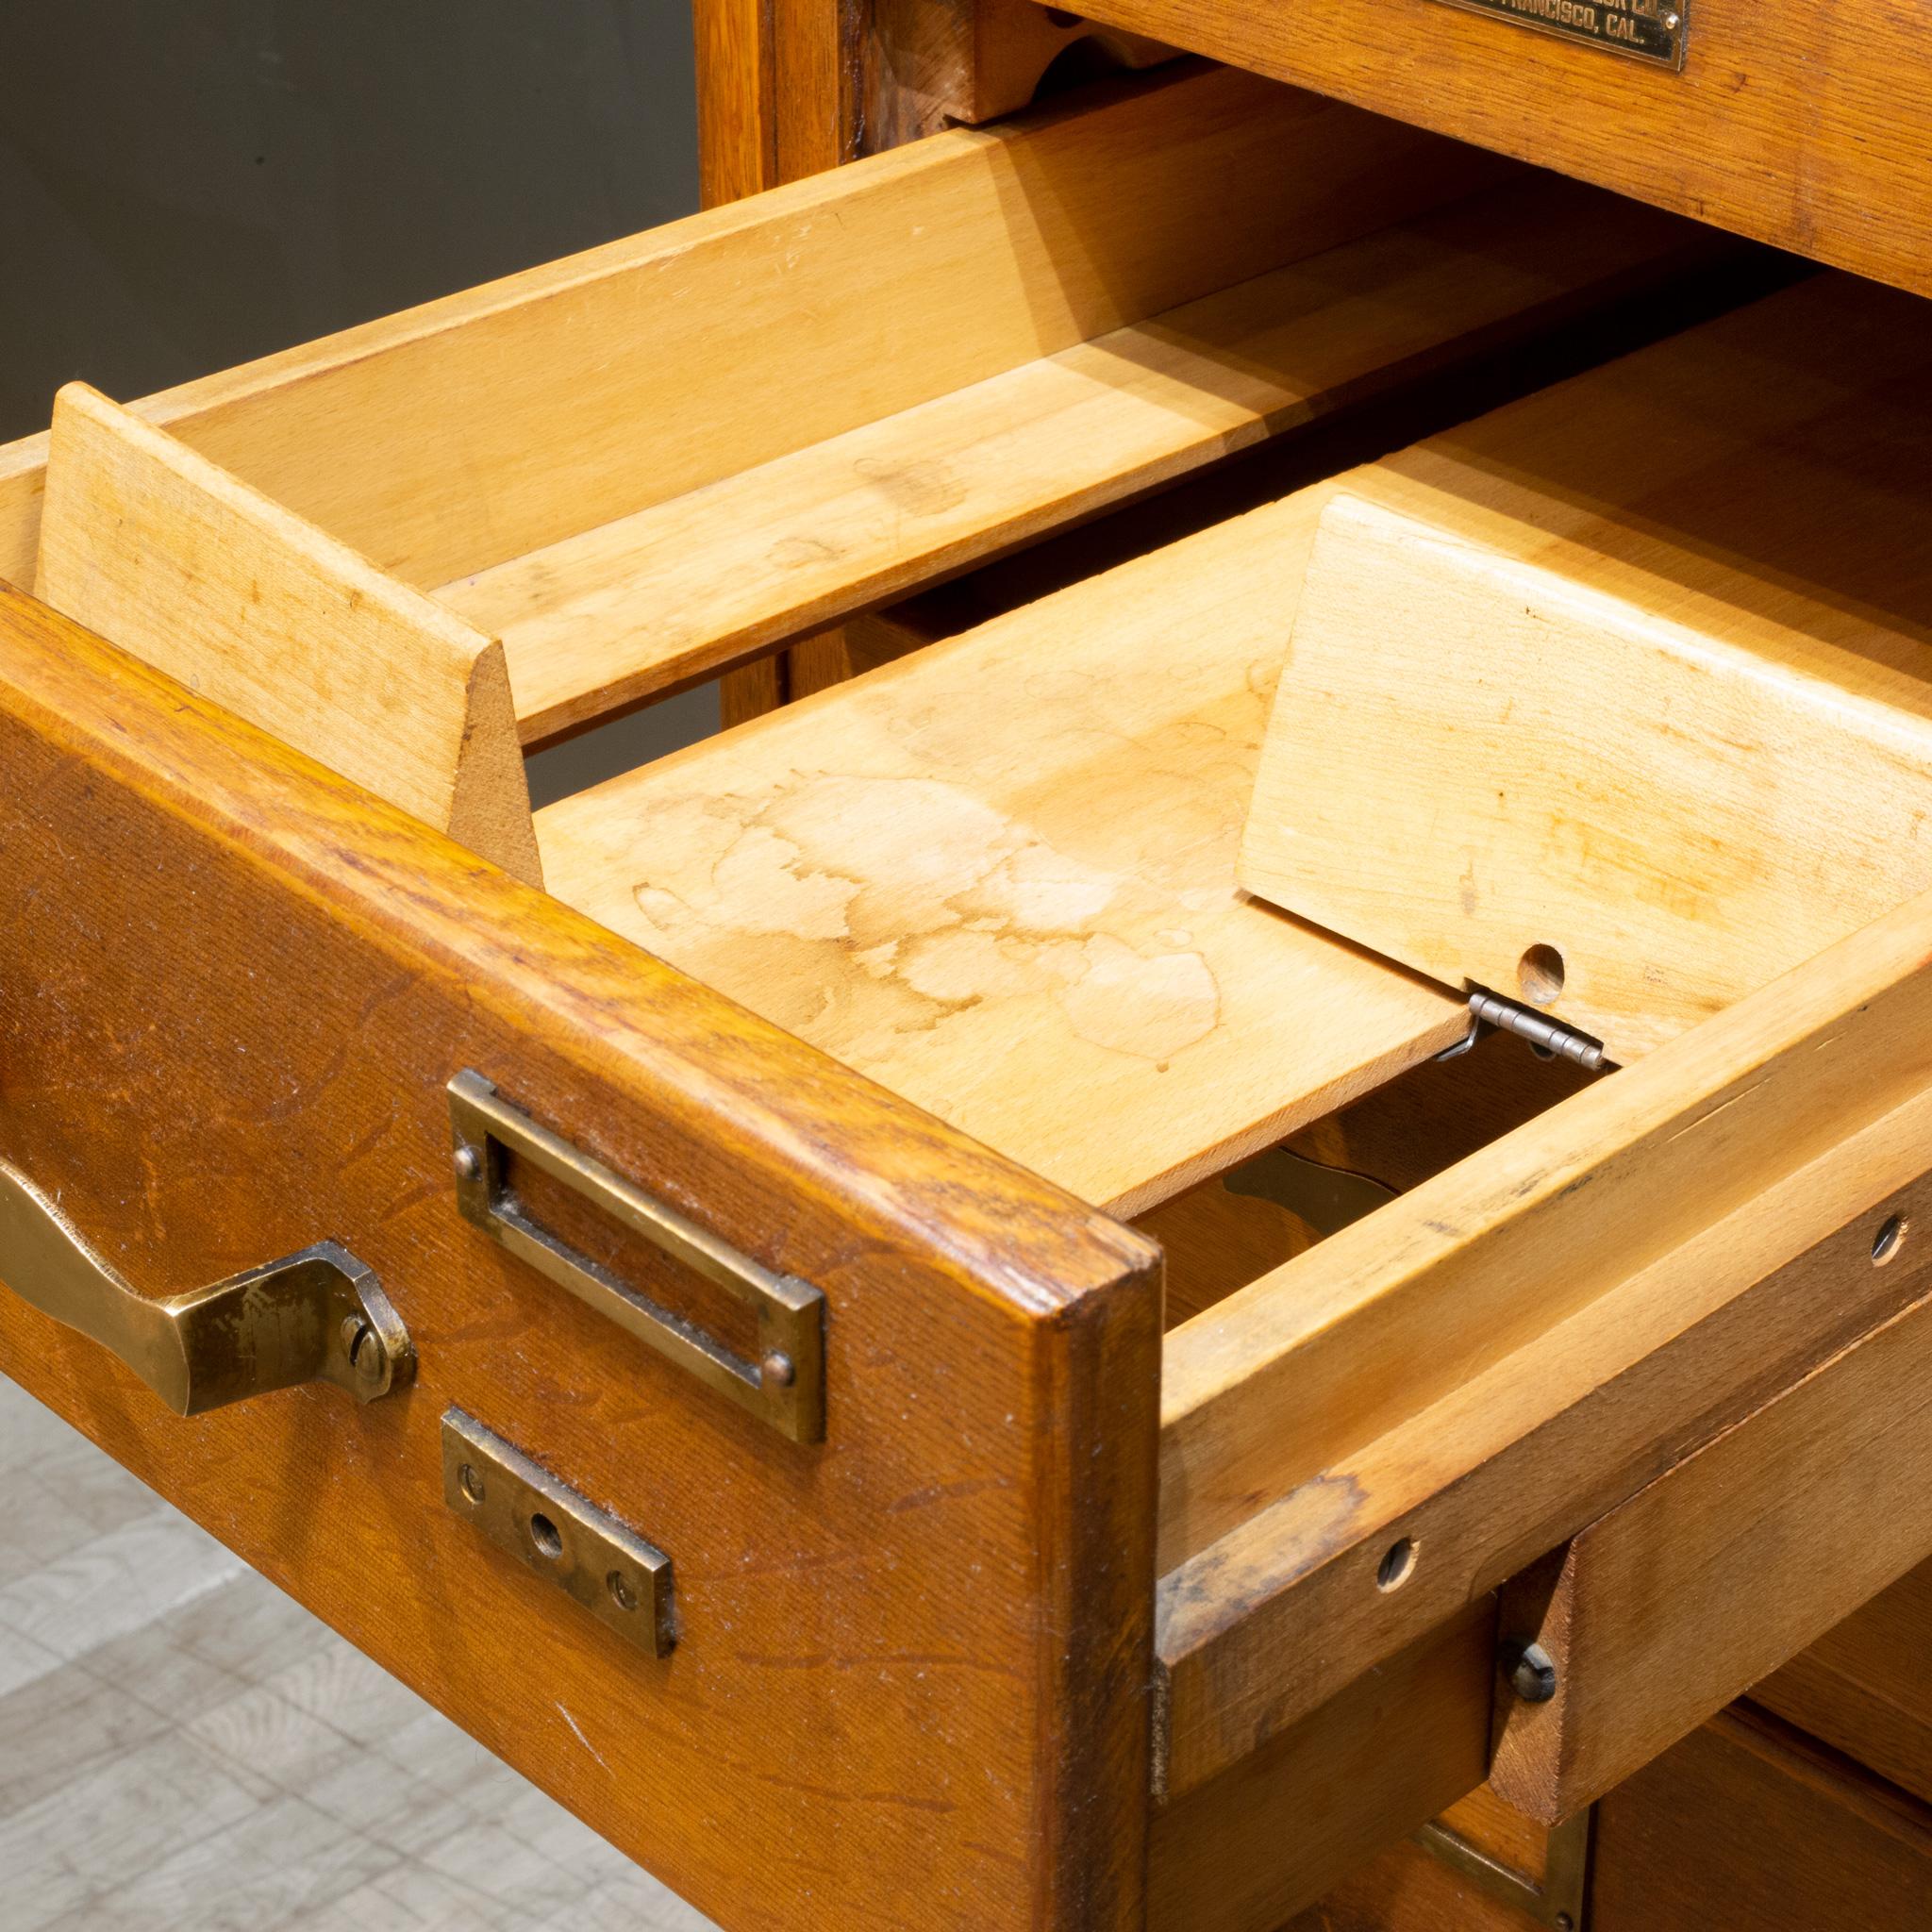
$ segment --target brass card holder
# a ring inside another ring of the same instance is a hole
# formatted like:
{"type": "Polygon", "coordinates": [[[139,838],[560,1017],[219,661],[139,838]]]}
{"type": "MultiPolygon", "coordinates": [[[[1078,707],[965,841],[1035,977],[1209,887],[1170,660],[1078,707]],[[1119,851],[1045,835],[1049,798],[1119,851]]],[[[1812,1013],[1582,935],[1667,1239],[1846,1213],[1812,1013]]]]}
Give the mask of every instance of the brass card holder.
{"type": "Polygon", "coordinates": [[[817,1442],[824,1437],[824,1295],[802,1280],[771,1272],[503,1100],[484,1075],[465,1070],[448,1087],[459,1211],[504,1247],[694,1376],[798,1442],[817,1442]],[[748,1361],[688,1321],[652,1300],[529,1218],[503,1177],[506,1150],[568,1187],[624,1227],[753,1307],[758,1321],[758,1357],[748,1361]]]}
{"type": "Polygon", "coordinates": [[[369,1269],[344,1249],[328,1241],[189,1292],[160,1300],[144,1299],[92,1250],[53,1203],[11,1165],[0,1161],[0,1281],[32,1307],[105,1346],[178,1414],[192,1416],[309,1380],[331,1383],[367,1403],[388,1393],[414,1374],[414,1354],[407,1331],[369,1269]]]}

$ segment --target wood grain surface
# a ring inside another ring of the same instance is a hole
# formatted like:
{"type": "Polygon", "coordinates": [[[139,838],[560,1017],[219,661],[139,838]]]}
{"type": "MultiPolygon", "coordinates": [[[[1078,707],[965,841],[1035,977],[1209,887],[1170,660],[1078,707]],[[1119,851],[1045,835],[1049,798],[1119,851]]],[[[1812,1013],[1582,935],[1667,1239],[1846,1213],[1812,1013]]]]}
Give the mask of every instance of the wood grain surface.
{"type": "MultiPolygon", "coordinates": [[[[505,644],[523,735],[538,740],[823,625],[1228,455],[1540,334],[1646,286],[1662,288],[1712,253],[1698,230],[1571,184],[1533,181],[1486,190],[1445,210],[1419,215],[806,447],[438,588],[436,596],[505,644]]],[[[1415,156],[1381,153],[1387,138],[1373,122],[1334,127],[1312,116],[1283,130],[1281,165],[1352,155],[1414,179],[1415,156]]],[[[1363,192],[1365,224],[1387,218],[1388,192],[1363,192]]]]}
{"type": "Polygon", "coordinates": [[[1932,1803],[1932,1563],[1919,1565],[1752,1690],[1754,1701],[1845,1753],[1924,1801],[1932,1803]]]}
{"type": "Polygon", "coordinates": [[[409,1392],[363,1408],[311,1387],[183,1423],[90,1343],[0,1294],[0,1367],[711,1917],[740,1925],[1138,1925],[1144,1844],[1158,1272],[1151,1245],[35,605],[0,597],[0,768],[5,770],[4,1147],[143,1292],[174,1291],[333,1236],[375,1269],[412,1331],[421,1371],[409,1392]],[[803,1449],[702,1388],[496,1246],[455,1212],[445,1081],[465,1065],[484,1070],[522,1107],[769,1265],[811,1279],[828,1296],[828,1441],[803,1449]],[[456,1403],[672,1554],[682,1634],[669,1659],[647,1659],[451,1515],[441,1498],[438,1418],[456,1403]]]}
{"type": "Polygon", "coordinates": [[[1480,1784],[1487,1759],[1488,1693],[1494,1646],[1494,1605],[1476,1602],[1208,1784],[1156,1812],[1150,1836],[1149,1932],[1272,1932],[1360,1864],[1480,1784]]]}
{"type": "Polygon", "coordinates": [[[1270,684],[1275,673],[1317,501],[1306,495],[1210,531],[556,806],[538,815],[546,876],[560,898],[1087,1198],[1129,1214],[1324,1113],[1466,1031],[1460,1003],[1239,894],[1231,870],[1270,684]]]}
{"type": "Polygon", "coordinates": [[[1751,1927],[1753,1932],[1896,1932],[1922,1923],[1932,1888],[1932,1812],[1773,1721],[1741,1710],[1717,1719],[1613,1791],[1599,1809],[1591,1893],[1591,1932],[1694,1932],[1716,1926],[1751,1927]]]}
{"type": "Polygon", "coordinates": [[[1287,1923],[1279,1932],[1531,1932],[1536,1924],[1514,1903],[1483,1890],[1413,1839],[1403,1839],[1364,1861],[1321,1899],[1287,1923]]]}
{"type": "Polygon", "coordinates": [[[35,589],[38,598],[200,693],[533,884],[542,883],[503,646],[144,421],[78,383],[57,396],[35,589]]]}
{"type": "Polygon", "coordinates": [[[1429,0],[1375,0],[1327,11],[1243,0],[1082,0],[1088,16],[1629,193],[1676,211],[1923,293],[1932,286],[1932,26],[1921,9],[1882,0],[1821,0],[1799,14],[1744,0],[1698,0],[1690,12],[1687,64],[1680,74],[1429,0]]]}
{"type": "Polygon", "coordinates": [[[1932,1302],[1921,1301],[1811,1374],[1571,1540],[1559,1557],[1505,1590],[1499,1625],[1504,1640],[1539,1642],[1557,1668],[1556,1695],[1534,1705],[1499,1689],[1491,1780],[1500,1796],[1551,1825],[1589,1805],[1932,1553],[1932,1488],[1922,1479],[1932,1451],[1932,1302]]]}
{"type": "Polygon", "coordinates": [[[1920,1004],[1928,997],[1928,906],[1921,900],[1611,1079],[1595,1085],[1169,1333],[1164,1350],[1161,1657],[1173,1679],[1171,1775],[1203,1779],[1478,1592],[1494,1587],[1910,1299],[1923,1261],[1910,1248],[1889,1269],[1870,1266],[1874,1229],[1888,1213],[1923,1213],[1922,1149],[1932,1120],[1920,1004]],[[1376,1587],[1385,1555],[1403,1540],[1422,1554],[1393,1591],[1376,1587]],[[1332,1633],[1320,1648],[1302,1641],[1310,1626],[1332,1633]]]}
{"type": "MultiPolygon", "coordinates": [[[[306,344],[134,404],[135,411],[411,584],[431,589],[1113,330],[1467,191],[1496,164],[1438,148],[1424,136],[1241,75],[1192,66],[991,130],[958,129],[306,344]],[[1337,163],[1319,177],[1273,164],[1306,124],[1337,163]]],[[[31,438],[0,453],[0,578],[27,581],[46,452],[31,438]]]]}
{"type": "MultiPolygon", "coordinates": [[[[806,0],[693,0],[702,206],[708,208],[848,162],[866,148],[866,122],[876,108],[868,80],[876,72],[888,97],[893,90],[891,48],[877,44],[882,0],[860,10],[814,7],[806,0]]],[[[784,652],[728,669],[719,678],[720,713],[726,726],[777,707],[788,695],[792,653],[784,652]]],[[[879,152],[898,143],[889,132],[871,145],[879,152]]]]}
{"type": "Polygon", "coordinates": [[[1625,1284],[1653,1280],[1658,1316],[1683,1322],[1712,1310],[1917,1175],[1916,1152],[1898,1124],[1932,1101],[1932,1044],[1915,1045],[1921,1006],[1932,1000],[1932,899],[1918,899],[1620,1074],[1584,1090],[1173,1332],[1165,1345],[1163,1548],[1177,1561],[1324,1468],[1347,1442],[1360,1447],[1625,1284]],[[1756,1205],[1758,1211],[1747,1238],[1727,1240],[1713,1265],[1701,1245],[1756,1205]],[[1553,1276],[1552,1252],[1571,1257],[1553,1276]]]}
{"type": "Polygon", "coordinates": [[[1627,1059],[1656,1047],[1932,883],[1932,838],[1924,831],[1932,757],[1932,596],[1915,492],[1932,452],[1932,356],[1912,300],[1840,277],[1821,277],[1357,472],[1318,537],[1241,858],[1242,882],[1276,903],[1455,986],[1472,982],[1533,1001],[1627,1059]]]}

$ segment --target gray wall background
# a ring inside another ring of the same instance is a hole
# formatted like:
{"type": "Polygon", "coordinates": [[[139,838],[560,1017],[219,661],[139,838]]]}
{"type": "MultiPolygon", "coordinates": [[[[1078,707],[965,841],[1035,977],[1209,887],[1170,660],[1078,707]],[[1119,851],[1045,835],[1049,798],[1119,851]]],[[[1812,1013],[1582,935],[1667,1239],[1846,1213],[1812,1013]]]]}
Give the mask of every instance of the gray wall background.
{"type": "MultiPolygon", "coordinates": [[[[680,215],[697,206],[694,81],[688,0],[0,0],[0,441],[44,426],[55,389],[76,375],[123,400],[680,215]]],[[[532,760],[532,782],[545,796],[704,726],[716,700],[699,692],[630,722],[621,748],[589,739],[532,760]]]]}
{"type": "Polygon", "coordinates": [[[694,96],[689,0],[0,0],[0,438],[44,425],[53,390],[76,375],[124,399],[679,215],[697,206],[694,96]]]}

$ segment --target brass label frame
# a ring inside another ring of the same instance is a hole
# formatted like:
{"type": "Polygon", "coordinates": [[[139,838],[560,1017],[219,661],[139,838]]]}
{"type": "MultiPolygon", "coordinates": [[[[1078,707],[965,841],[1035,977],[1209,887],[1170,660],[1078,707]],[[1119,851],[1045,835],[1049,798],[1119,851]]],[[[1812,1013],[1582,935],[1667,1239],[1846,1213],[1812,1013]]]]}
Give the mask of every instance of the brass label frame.
{"type": "Polygon", "coordinates": [[[815,1286],[768,1270],[502,1099],[491,1080],[467,1069],[448,1083],[458,1211],[502,1246],[719,1393],[752,1412],[794,1441],[812,1444],[825,1438],[824,1296],[815,1286]],[[758,1359],[749,1360],[615,1276],[530,1218],[504,1183],[503,1156],[507,1150],[561,1182],[626,1229],[752,1307],[758,1323],[758,1359]]]}

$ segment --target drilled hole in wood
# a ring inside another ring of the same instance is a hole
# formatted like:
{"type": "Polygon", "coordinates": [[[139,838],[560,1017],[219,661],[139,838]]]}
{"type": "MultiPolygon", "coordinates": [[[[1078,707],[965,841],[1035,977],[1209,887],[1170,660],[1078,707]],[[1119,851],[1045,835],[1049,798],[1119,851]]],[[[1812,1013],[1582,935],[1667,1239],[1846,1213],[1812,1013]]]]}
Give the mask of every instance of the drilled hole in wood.
{"type": "Polygon", "coordinates": [[[1523,955],[1518,965],[1518,984],[1524,998],[1534,1005],[1548,1005],[1561,994],[1565,980],[1565,964],[1562,954],[1554,946],[1540,943],[1531,945],[1523,955]]]}
{"type": "Polygon", "coordinates": [[[1907,1227],[1906,1218],[1893,1214],[1883,1222],[1875,1234],[1871,1250],[1874,1266],[1883,1266],[1894,1257],[1902,1246],[1907,1227]]]}
{"type": "Polygon", "coordinates": [[[1392,1544],[1385,1553],[1378,1566],[1376,1580],[1378,1590],[1386,1593],[1400,1588],[1413,1573],[1417,1557],[1417,1547],[1412,1539],[1404,1538],[1392,1544]]]}
{"type": "Polygon", "coordinates": [[[528,1527],[533,1545],[545,1557],[554,1559],[562,1554],[562,1540],[553,1522],[541,1513],[530,1516],[528,1527]]]}

